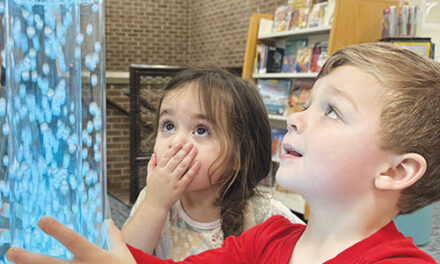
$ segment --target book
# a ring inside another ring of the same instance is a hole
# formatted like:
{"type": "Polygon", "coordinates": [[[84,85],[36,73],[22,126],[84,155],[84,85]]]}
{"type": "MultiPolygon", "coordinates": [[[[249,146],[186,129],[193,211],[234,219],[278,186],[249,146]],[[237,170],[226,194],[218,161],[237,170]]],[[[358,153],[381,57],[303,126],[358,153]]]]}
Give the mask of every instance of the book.
{"type": "Polygon", "coordinates": [[[295,60],[295,71],[298,72],[308,72],[309,70],[311,59],[312,52],[312,48],[310,47],[299,47],[297,51],[296,57],[295,60]]]}
{"type": "Polygon", "coordinates": [[[263,74],[261,73],[266,73],[267,69],[266,70],[267,58],[267,49],[268,49],[267,45],[260,43],[257,47],[257,73],[263,74]]]}
{"type": "Polygon", "coordinates": [[[275,79],[258,79],[257,84],[261,96],[267,111],[270,114],[283,115],[286,110],[287,103],[291,85],[291,80],[275,79]]]}
{"type": "Polygon", "coordinates": [[[273,128],[271,129],[272,141],[272,157],[275,158],[279,158],[281,153],[282,140],[286,133],[287,133],[287,129],[281,128],[273,128]]]}
{"type": "Polygon", "coordinates": [[[282,48],[277,47],[273,46],[268,46],[267,51],[266,73],[272,73],[281,72],[282,68],[283,59],[284,53],[284,49],[282,48]]]}
{"type": "Polygon", "coordinates": [[[306,78],[299,78],[294,80],[289,93],[288,103],[286,107],[285,115],[287,116],[293,113],[294,112],[302,111],[312,88],[314,84],[315,80],[314,79],[306,78]]]}
{"type": "Polygon", "coordinates": [[[292,6],[286,5],[282,5],[284,6],[279,6],[275,11],[272,32],[278,32],[287,31],[289,28],[291,16],[292,8],[292,6]]]}
{"type": "Polygon", "coordinates": [[[324,19],[327,6],[327,2],[323,2],[319,3],[315,3],[312,7],[309,14],[308,19],[308,26],[309,28],[323,26],[324,24],[324,19]]]}
{"type": "Polygon", "coordinates": [[[273,25],[273,20],[262,18],[261,18],[259,23],[258,36],[271,33],[273,25]]]}
{"type": "Polygon", "coordinates": [[[288,39],[290,40],[286,40],[286,42],[284,52],[283,63],[282,68],[282,72],[293,72],[296,70],[295,69],[294,65],[297,51],[299,47],[306,47],[309,40],[305,39],[288,39]]]}
{"type": "Polygon", "coordinates": [[[312,53],[312,57],[310,67],[310,72],[319,72],[324,64],[327,58],[328,48],[328,42],[317,42],[314,47],[312,53]]]}

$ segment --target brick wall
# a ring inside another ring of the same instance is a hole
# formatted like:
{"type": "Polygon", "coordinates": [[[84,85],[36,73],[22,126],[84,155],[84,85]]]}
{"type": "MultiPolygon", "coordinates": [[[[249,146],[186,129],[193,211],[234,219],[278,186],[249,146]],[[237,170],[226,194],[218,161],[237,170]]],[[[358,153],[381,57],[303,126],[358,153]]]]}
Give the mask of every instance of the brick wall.
{"type": "Polygon", "coordinates": [[[212,0],[208,1],[202,0],[192,0],[191,3],[190,31],[188,60],[190,64],[196,64],[211,63],[226,67],[242,67],[246,44],[249,19],[252,13],[260,12],[263,13],[273,13],[277,6],[287,2],[288,1],[277,1],[271,0],[267,1],[259,0],[249,0],[245,1],[237,0],[212,0]]]}
{"type": "Polygon", "coordinates": [[[273,13],[276,7],[288,1],[262,0],[171,0],[106,0],[106,48],[107,70],[114,71],[128,71],[129,65],[133,63],[144,64],[183,65],[207,63],[214,63],[222,66],[233,67],[238,67],[242,66],[246,42],[248,25],[250,15],[256,12],[273,13]]]}
{"type": "Polygon", "coordinates": [[[144,64],[183,65],[187,64],[188,36],[189,0],[106,0],[106,48],[107,70],[116,71],[128,71],[129,65],[133,63],[144,64]]]}

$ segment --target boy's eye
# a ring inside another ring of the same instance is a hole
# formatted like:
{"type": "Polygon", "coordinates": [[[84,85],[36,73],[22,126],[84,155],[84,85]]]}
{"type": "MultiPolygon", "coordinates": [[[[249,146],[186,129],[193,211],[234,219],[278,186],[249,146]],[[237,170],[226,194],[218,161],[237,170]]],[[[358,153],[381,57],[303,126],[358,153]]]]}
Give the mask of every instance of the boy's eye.
{"type": "Polygon", "coordinates": [[[326,116],[332,119],[338,119],[339,117],[337,113],[333,107],[331,106],[329,106],[327,111],[326,112],[326,116]]]}
{"type": "Polygon", "coordinates": [[[171,131],[175,131],[175,127],[174,124],[170,123],[171,122],[168,122],[164,123],[162,127],[163,127],[163,130],[168,132],[171,131]]]}
{"type": "Polygon", "coordinates": [[[197,135],[202,136],[209,136],[210,134],[207,128],[203,127],[197,127],[194,133],[197,135]]]}

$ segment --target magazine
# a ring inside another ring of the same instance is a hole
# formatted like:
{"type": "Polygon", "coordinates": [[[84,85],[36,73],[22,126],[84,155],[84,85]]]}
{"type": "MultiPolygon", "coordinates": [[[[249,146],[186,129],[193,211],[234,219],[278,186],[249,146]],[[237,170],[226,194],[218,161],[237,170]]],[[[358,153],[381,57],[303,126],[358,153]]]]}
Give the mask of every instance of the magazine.
{"type": "Polygon", "coordinates": [[[286,41],[282,68],[282,72],[294,72],[295,70],[295,60],[297,51],[299,47],[306,47],[309,40],[305,39],[291,39],[286,41]]]}
{"type": "Polygon", "coordinates": [[[288,103],[286,108],[285,115],[287,116],[293,113],[294,112],[302,111],[315,81],[315,79],[307,78],[300,78],[294,80],[289,95],[288,103]]]}

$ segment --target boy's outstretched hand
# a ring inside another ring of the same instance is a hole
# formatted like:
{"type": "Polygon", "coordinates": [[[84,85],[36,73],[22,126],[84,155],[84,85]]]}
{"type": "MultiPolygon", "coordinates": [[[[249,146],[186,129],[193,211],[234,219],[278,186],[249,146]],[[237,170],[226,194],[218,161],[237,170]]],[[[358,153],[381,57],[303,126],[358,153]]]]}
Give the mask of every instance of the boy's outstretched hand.
{"type": "Polygon", "coordinates": [[[80,263],[84,264],[89,263],[101,263],[110,264],[123,263],[125,264],[136,263],[125,243],[122,234],[110,219],[108,236],[110,251],[103,250],[87,240],[87,239],[65,226],[61,224],[53,218],[49,217],[43,217],[39,222],[39,227],[46,233],[56,239],[72,252],[74,256],[73,260],[69,261],[40,254],[17,248],[12,248],[8,250],[7,255],[8,260],[20,264],[48,264],[71,263],[80,263]]]}

